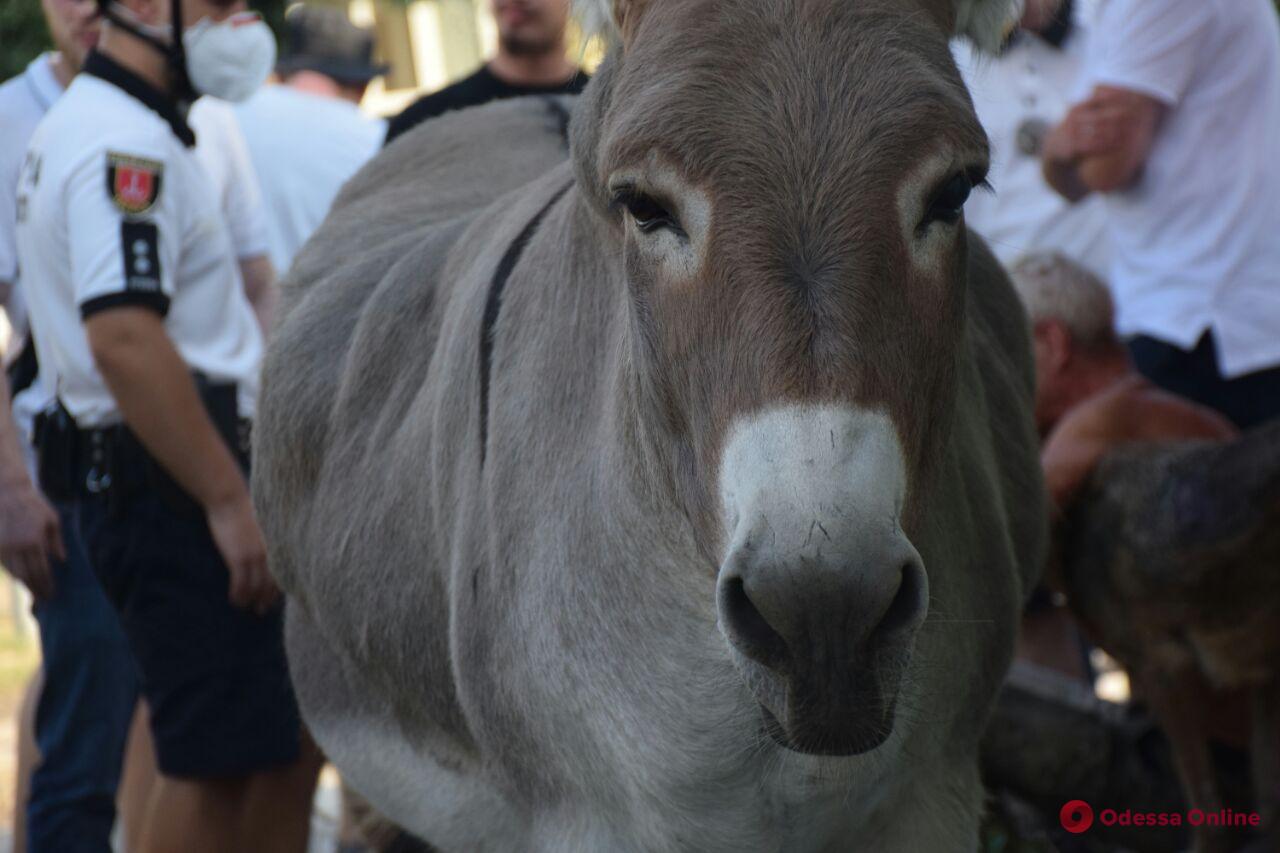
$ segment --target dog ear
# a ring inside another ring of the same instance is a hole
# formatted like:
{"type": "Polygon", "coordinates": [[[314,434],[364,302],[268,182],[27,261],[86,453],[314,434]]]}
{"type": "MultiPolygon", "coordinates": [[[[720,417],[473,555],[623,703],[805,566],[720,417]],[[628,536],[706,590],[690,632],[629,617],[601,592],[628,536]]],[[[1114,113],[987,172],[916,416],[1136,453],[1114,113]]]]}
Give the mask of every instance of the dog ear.
{"type": "Polygon", "coordinates": [[[1007,37],[1022,15],[1023,0],[923,0],[926,10],[945,34],[967,38],[980,49],[989,52],[995,52],[1007,37]]]}

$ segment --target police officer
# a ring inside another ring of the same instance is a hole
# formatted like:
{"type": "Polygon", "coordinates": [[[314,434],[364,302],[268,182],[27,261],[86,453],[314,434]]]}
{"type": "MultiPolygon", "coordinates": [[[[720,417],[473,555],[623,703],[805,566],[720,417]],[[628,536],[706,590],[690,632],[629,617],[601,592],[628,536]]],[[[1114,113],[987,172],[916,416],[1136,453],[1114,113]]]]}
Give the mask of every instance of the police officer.
{"type": "Polygon", "coordinates": [[[247,426],[253,410],[263,340],[235,269],[235,253],[208,176],[196,159],[185,107],[197,92],[235,100],[259,86],[274,61],[274,41],[262,22],[244,12],[243,0],[99,0],[106,22],[98,48],[34,133],[18,186],[18,250],[42,374],[56,391],[60,408],[36,427],[41,482],[70,503],[91,564],[119,615],[140,670],[161,776],[145,834],[148,849],[195,851],[298,850],[306,840],[307,802],[315,767],[300,762],[301,732],[282,653],[279,595],[266,571],[265,549],[247,491],[247,426]]]}

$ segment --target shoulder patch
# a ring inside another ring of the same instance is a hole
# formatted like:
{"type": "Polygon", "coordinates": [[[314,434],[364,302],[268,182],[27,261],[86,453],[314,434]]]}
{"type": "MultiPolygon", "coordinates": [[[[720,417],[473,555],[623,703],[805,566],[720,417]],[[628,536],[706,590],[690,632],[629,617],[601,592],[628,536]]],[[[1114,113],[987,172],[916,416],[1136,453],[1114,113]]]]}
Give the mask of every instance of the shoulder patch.
{"type": "Polygon", "coordinates": [[[107,151],[107,177],[108,191],[115,205],[126,214],[135,215],[147,212],[155,203],[160,192],[163,170],[162,162],[107,151]]]}

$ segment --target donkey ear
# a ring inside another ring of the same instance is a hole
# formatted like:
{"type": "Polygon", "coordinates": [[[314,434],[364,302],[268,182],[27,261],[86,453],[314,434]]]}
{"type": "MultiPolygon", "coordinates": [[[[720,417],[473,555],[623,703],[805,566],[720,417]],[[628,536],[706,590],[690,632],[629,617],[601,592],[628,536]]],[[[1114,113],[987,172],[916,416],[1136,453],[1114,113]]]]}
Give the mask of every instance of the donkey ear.
{"type": "Polygon", "coordinates": [[[644,11],[648,4],[647,0],[612,0],[613,16],[624,44],[630,43],[644,11]]]}
{"type": "Polygon", "coordinates": [[[974,43],[980,49],[994,54],[1022,15],[1024,0],[925,0],[925,6],[946,33],[966,38],[974,43]]]}
{"type": "Polygon", "coordinates": [[[577,0],[576,5],[578,14],[584,29],[588,35],[600,35],[611,41],[621,40],[623,44],[630,43],[643,11],[648,4],[648,0],[577,0]]]}

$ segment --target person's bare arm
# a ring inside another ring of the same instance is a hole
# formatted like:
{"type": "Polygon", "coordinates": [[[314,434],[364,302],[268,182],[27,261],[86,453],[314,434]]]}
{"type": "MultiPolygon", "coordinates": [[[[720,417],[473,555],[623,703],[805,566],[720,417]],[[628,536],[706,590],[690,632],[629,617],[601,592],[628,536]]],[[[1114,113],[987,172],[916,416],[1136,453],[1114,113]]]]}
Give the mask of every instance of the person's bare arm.
{"type": "Polygon", "coordinates": [[[1102,456],[1119,445],[1134,442],[1157,442],[1199,440],[1231,440],[1240,433],[1227,419],[1215,411],[1154,387],[1135,377],[1077,407],[1053,430],[1042,451],[1042,462],[1047,486],[1056,508],[1062,510],[1070,505],[1102,456]]]}
{"type": "Polygon", "coordinates": [[[1045,180],[1064,197],[1074,202],[1093,192],[1112,192],[1132,186],[1140,177],[1154,145],[1157,131],[1166,108],[1160,101],[1131,90],[1103,85],[1095,88],[1089,99],[1073,107],[1061,123],[1045,139],[1043,165],[1045,180]]]}
{"type": "Polygon", "coordinates": [[[276,272],[268,255],[240,259],[239,264],[246,294],[253,308],[264,337],[269,333],[277,301],[276,272]]]}
{"type": "Polygon", "coordinates": [[[1091,110],[1088,116],[1095,134],[1107,142],[1101,149],[1086,155],[1079,166],[1080,175],[1084,183],[1096,192],[1110,192],[1130,187],[1138,181],[1154,146],[1157,130],[1166,108],[1161,102],[1149,96],[1118,87],[1097,86],[1089,102],[1091,110]]]}
{"type": "Polygon", "coordinates": [[[1077,108],[1073,108],[1060,124],[1052,128],[1045,138],[1042,155],[1042,171],[1046,183],[1060,195],[1073,204],[1087,197],[1093,190],[1083,182],[1079,169],[1082,158],[1080,152],[1083,146],[1083,125],[1077,116],[1077,108]]]}
{"type": "Polygon", "coordinates": [[[129,427],[169,474],[204,507],[213,538],[230,571],[230,598],[237,606],[266,609],[279,594],[266,569],[265,545],[251,506],[247,485],[240,469],[207,414],[188,369],[169,338],[159,315],[147,308],[120,307],[90,315],[85,324],[93,356],[129,427]]]}
{"type": "Polygon", "coordinates": [[[24,461],[18,429],[14,421],[9,403],[11,394],[6,374],[0,370],[0,441],[0,561],[8,571],[28,588],[37,599],[48,598],[54,591],[54,581],[49,556],[66,559],[58,516],[30,479],[24,461]]]}
{"type": "Polygon", "coordinates": [[[1232,440],[1239,436],[1239,430],[1225,417],[1216,411],[1155,387],[1148,387],[1125,397],[1122,404],[1125,408],[1117,414],[1130,425],[1127,437],[1131,441],[1232,440]]]}
{"type": "Polygon", "coordinates": [[[1109,447],[1108,440],[1097,428],[1090,418],[1076,423],[1066,422],[1049,437],[1042,450],[1041,459],[1046,484],[1051,500],[1051,511],[1056,519],[1070,506],[1099,460],[1109,447]]]}

